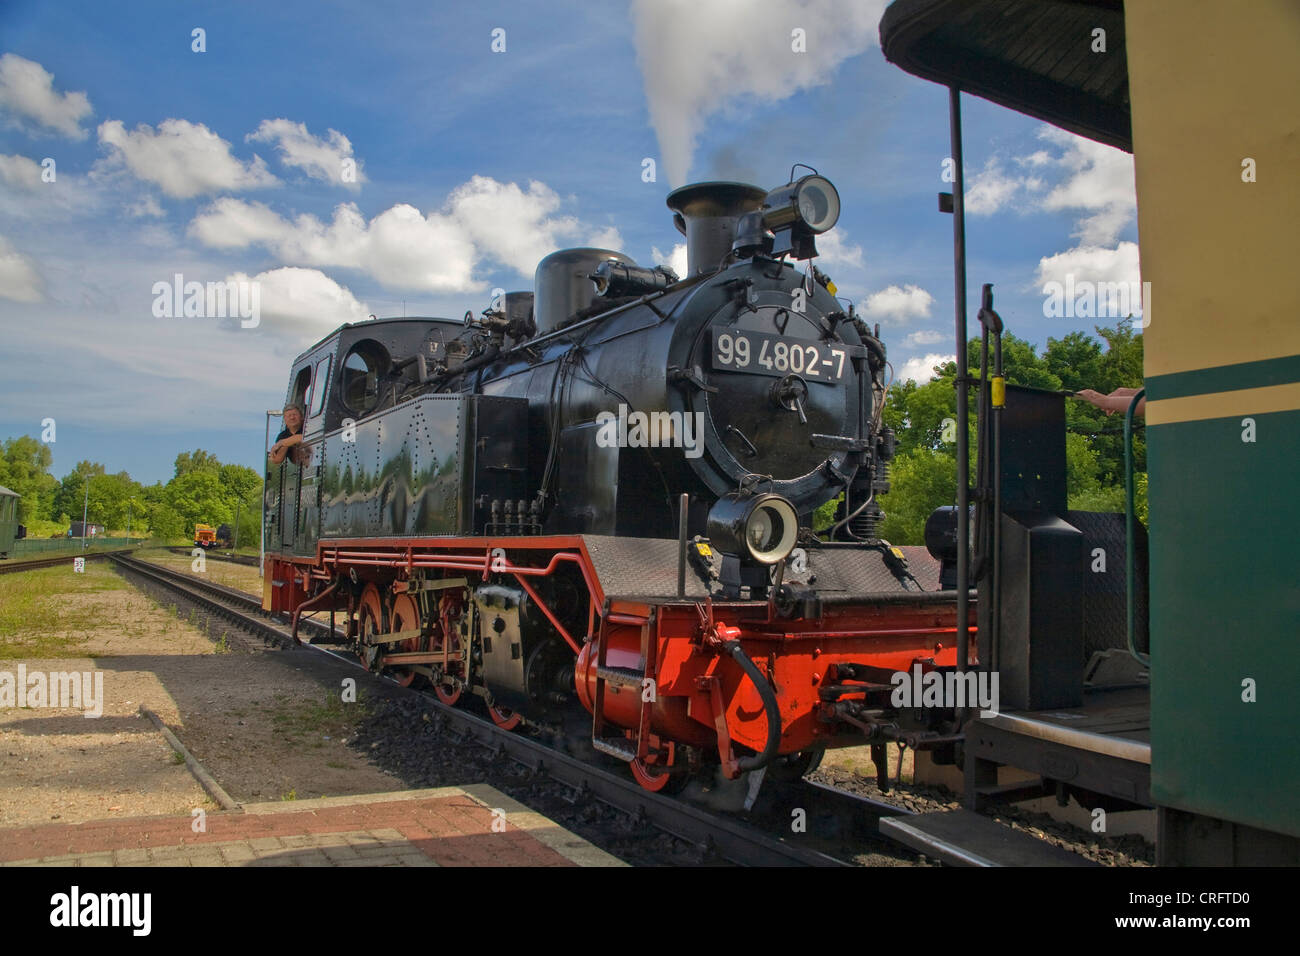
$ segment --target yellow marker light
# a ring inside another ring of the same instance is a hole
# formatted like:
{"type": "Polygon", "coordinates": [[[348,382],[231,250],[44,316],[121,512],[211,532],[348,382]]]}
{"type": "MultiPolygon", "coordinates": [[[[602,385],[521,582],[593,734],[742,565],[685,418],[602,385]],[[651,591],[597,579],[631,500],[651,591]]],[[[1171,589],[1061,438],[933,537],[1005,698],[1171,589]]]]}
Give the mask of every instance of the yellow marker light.
{"type": "Polygon", "coordinates": [[[696,546],[699,554],[706,559],[712,559],[712,552],[709,546],[699,542],[696,546]]]}
{"type": "Polygon", "coordinates": [[[996,376],[991,379],[992,390],[991,391],[991,401],[992,407],[1001,408],[1005,406],[1005,379],[1000,376],[996,376]]]}
{"type": "Polygon", "coordinates": [[[905,560],[905,556],[898,547],[891,546],[890,550],[894,555],[896,557],[901,560],[905,560]]]}
{"type": "Polygon", "coordinates": [[[837,292],[837,287],[833,282],[828,280],[826,287],[829,292],[834,296],[837,292]]]}

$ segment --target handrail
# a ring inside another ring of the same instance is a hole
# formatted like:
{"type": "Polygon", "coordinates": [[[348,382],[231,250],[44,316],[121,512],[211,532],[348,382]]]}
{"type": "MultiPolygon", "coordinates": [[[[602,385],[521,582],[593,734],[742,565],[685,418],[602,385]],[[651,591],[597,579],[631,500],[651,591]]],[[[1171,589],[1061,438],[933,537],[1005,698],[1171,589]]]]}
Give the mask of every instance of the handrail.
{"type": "Polygon", "coordinates": [[[1135,645],[1136,604],[1135,595],[1136,578],[1134,533],[1135,527],[1134,481],[1132,446],[1132,428],[1134,411],[1145,395],[1144,387],[1134,394],[1126,411],[1124,427],[1125,476],[1126,490],[1126,574],[1127,643],[1130,654],[1144,665],[1149,665],[1149,655],[1138,652],[1135,645]]]}

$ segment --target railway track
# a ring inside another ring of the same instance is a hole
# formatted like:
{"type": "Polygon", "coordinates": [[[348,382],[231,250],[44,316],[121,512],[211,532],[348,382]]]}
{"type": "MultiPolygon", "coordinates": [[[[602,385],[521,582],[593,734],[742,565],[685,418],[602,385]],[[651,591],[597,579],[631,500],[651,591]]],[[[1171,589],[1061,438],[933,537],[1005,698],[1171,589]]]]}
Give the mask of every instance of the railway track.
{"type": "MultiPolygon", "coordinates": [[[[216,560],[248,566],[258,566],[260,562],[258,558],[246,555],[208,550],[205,554],[208,560],[216,560]]],[[[170,547],[166,549],[171,553],[183,555],[188,557],[192,556],[194,548],[170,547]]]]}
{"type": "MultiPolygon", "coordinates": [[[[472,741],[548,777],[585,798],[591,798],[701,849],[705,856],[742,866],[849,866],[834,847],[854,843],[854,852],[863,853],[862,841],[888,845],[877,829],[882,817],[902,815],[908,811],[803,779],[784,785],[760,798],[761,819],[780,831],[790,827],[791,816],[800,811],[805,827],[779,839],[749,824],[669,797],[649,792],[624,776],[592,765],[521,734],[504,730],[462,709],[445,706],[432,694],[409,688],[463,741],[472,741]]],[[[295,649],[288,625],[266,615],[255,596],[124,555],[113,555],[113,560],[124,572],[182,598],[206,612],[286,650],[295,649]]],[[[305,618],[298,629],[306,638],[304,645],[379,681],[350,654],[312,640],[339,640],[324,623],[305,618]]],[[[910,851],[903,858],[915,860],[910,851]]]]}
{"type": "Polygon", "coordinates": [[[115,551],[100,551],[81,553],[64,553],[54,556],[26,561],[18,562],[5,561],[0,563],[0,574],[8,574],[71,563],[77,556],[92,559],[129,553],[130,549],[123,549],[115,551]]]}

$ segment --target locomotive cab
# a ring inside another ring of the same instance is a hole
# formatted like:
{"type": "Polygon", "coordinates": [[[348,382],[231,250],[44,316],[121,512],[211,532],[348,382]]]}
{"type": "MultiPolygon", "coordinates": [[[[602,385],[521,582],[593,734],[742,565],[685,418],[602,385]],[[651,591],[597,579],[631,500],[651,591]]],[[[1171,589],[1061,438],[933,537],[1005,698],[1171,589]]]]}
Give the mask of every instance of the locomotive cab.
{"type": "Polygon", "coordinates": [[[299,356],[291,372],[286,400],[305,407],[302,453],[296,460],[289,458],[279,465],[268,465],[266,514],[266,548],[286,554],[315,554],[320,525],[319,502],[323,441],[329,434],[341,434],[359,422],[397,404],[404,393],[418,386],[417,360],[426,356],[432,363],[461,330],[461,324],[452,320],[431,318],[401,318],[344,325],[299,356]]]}

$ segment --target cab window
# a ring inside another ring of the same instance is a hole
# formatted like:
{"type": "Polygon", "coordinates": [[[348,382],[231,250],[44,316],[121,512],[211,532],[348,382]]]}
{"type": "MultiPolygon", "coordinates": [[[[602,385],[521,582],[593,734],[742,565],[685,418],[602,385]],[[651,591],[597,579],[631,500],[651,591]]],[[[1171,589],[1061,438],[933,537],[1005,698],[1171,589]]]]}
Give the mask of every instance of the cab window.
{"type": "Polygon", "coordinates": [[[388,372],[391,361],[387,352],[382,345],[372,340],[366,340],[357,344],[349,351],[342,364],[341,371],[341,398],[346,408],[356,414],[367,414],[380,403],[380,381],[388,372]]]}
{"type": "Polygon", "coordinates": [[[290,404],[296,404],[305,408],[310,398],[311,384],[311,367],[309,365],[300,370],[295,379],[290,395],[290,404]]]}
{"type": "Polygon", "coordinates": [[[308,417],[313,418],[321,413],[327,391],[328,375],[330,360],[328,356],[317,363],[314,379],[314,389],[311,399],[310,409],[308,417]]]}

